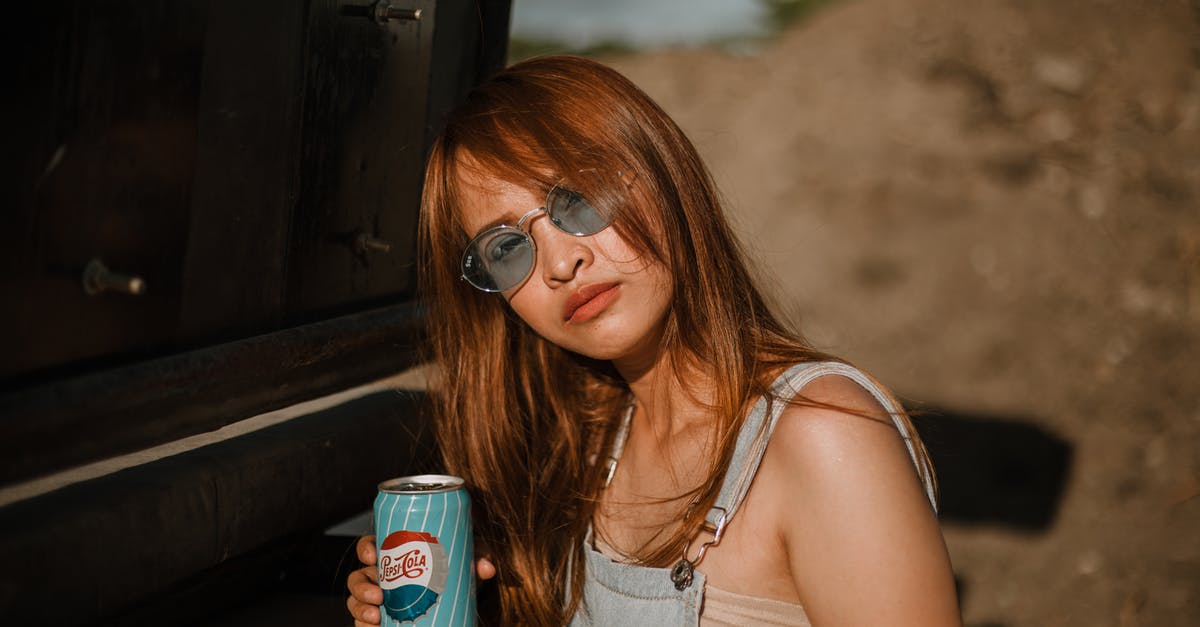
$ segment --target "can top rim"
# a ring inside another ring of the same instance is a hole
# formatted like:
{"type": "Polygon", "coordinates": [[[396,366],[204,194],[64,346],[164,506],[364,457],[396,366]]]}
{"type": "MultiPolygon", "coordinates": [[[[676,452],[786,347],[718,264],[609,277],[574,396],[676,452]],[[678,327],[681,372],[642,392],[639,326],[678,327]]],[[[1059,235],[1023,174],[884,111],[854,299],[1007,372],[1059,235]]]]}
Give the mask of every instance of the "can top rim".
{"type": "Polygon", "coordinates": [[[378,484],[378,491],[395,494],[427,494],[447,492],[462,488],[465,480],[457,476],[433,474],[424,474],[398,477],[384,481],[378,484]]]}

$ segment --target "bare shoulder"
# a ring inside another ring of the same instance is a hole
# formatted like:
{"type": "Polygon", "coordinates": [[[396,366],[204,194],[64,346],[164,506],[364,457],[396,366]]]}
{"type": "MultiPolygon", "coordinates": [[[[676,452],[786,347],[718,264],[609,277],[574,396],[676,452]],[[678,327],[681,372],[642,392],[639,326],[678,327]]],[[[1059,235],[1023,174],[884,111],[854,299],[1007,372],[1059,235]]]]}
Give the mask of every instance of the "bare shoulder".
{"type": "Polygon", "coordinates": [[[870,392],[852,380],[839,375],[827,375],[811,381],[801,391],[803,398],[813,403],[798,402],[784,409],[770,443],[767,456],[777,458],[794,472],[805,471],[797,478],[818,482],[846,480],[845,466],[854,465],[882,471],[902,471],[916,479],[915,468],[900,433],[889,414],[870,392]]]}
{"type": "MultiPolygon", "coordinates": [[[[814,380],[801,389],[802,400],[783,409],[762,461],[763,487],[773,492],[772,497],[788,497],[821,506],[820,512],[884,517],[933,516],[912,457],[890,415],[871,393],[854,381],[839,375],[827,375],[814,380]]],[[[809,515],[798,522],[807,527],[820,523],[842,524],[835,515],[824,518],[809,515]]],[[[797,522],[791,512],[783,511],[781,524],[795,526],[797,522]]]]}
{"type": "Polygon", "coordinates": [[[952,573],[937,521],[904,441],[887,412],[868,391],[844,376],[827,375],[807,384],[801,392],[811,403],[792,404],[783,411],[760,467],[763,496],[778,505],[772,508],[775,525],[786,551],[795,590],[815,624],[958,625],[952,573]]]}

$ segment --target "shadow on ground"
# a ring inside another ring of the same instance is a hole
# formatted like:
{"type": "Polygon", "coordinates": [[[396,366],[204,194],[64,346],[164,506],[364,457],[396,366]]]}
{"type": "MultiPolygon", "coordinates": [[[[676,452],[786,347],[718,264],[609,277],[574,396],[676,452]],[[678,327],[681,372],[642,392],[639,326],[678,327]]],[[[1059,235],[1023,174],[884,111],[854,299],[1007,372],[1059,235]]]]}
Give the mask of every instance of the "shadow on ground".
{"type": "Polygon", "coordinates": [[[939,485],[939,514],[942,521],[972,525],[993,525],[1031,532],[1047,531],[1054,522],[1071,472],[1073,447],[1071,443],[1027,420],[933,409],[915,410],[913,419],[934,463],[939,485]]]}

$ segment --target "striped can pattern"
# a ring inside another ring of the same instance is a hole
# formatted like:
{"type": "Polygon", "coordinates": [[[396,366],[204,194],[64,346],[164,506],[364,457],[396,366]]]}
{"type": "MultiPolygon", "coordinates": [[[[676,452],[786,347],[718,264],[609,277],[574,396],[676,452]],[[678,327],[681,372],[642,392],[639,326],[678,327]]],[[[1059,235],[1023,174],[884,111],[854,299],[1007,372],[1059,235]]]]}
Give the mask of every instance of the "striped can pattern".
{"type": "Polygon", "coordinates": [[[476,624],[473,542],[470,503],[461,478],[445,475],[418,475],[391,479],[380,484],[373,508],[380,587],[384,590],[384,603],[381,609],[381,627],[409,626],[424,627],[457,627],[476,624]]]}

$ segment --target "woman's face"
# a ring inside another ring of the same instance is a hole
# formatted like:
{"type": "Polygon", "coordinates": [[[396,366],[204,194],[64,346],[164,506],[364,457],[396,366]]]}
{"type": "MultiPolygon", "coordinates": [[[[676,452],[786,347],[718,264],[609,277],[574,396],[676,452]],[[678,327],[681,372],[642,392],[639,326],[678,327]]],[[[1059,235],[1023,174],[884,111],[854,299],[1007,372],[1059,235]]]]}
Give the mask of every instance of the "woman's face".
{"type": "MultiPolygon", "coordinates": [[[[536,243],[536,258],[532,272],[524,282],[502,294],[517,315],[539,335],[563,348],[592,358],[613,361],[617,367],[648,367],[655,360],[672,295],[671,281],[665,268],[651,257],[637,254],[611,226],[589,236],[574,236],[555,227],[544,213],[538,213],[524,226],[536,243]]],[[[469,238],[494,224],[515,225],[520,217],[545,203],[545,194],[527,189],[469,168],[462,168],[459,211],[469,238]]]]}

